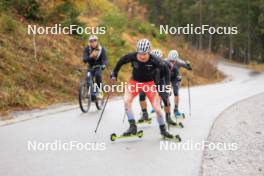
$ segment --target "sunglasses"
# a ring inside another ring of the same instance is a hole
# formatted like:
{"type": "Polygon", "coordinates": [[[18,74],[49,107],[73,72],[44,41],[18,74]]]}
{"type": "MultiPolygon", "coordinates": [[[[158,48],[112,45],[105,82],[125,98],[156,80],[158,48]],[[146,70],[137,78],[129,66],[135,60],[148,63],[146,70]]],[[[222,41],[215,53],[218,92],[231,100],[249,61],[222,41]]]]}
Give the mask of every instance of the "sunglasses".
{"type": "Polygon", "coordinates": [[[96,39],[93,39],[89,40],[89,42],[93,42],[98,41],[96,39]]]}

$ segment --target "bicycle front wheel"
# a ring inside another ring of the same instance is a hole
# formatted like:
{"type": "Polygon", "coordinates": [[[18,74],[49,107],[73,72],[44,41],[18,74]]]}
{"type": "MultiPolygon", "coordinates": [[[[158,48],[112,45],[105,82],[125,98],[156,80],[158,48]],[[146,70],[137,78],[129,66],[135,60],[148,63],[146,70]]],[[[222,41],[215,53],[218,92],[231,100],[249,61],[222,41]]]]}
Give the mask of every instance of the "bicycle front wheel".
{"type": "Polygon", "coordinates": [[[87,113],[89,111],[91,104],[91,92],[89,88],[89,84],[84,80],[82,80],[80,85],[79,92],[79,102],[80,108],[82,112],[87,113]]]}
{"type": "Polygon", "coordinates": [[[105,93],[101,91],[97,97],[95,104],[96,104],[96,108],[99,110],[101,110],[102,109],[105,102],[106,96],[105,98],[105,93]]]}

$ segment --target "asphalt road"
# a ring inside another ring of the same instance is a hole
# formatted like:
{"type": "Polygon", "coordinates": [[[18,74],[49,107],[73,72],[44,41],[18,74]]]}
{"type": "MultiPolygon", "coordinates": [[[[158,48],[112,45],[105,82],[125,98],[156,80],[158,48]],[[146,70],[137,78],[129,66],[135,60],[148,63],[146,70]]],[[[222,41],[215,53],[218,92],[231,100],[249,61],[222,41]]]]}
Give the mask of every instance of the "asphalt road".
{"type": "MultiPolygon", "coordinates": [[[[144,132],[144,137],[140,140],[136,138],[114,143],[110,141],[110,134],[114,132],[121,133],[127,128],[128,124],[122,122],[124,112],[122,98],[111,100],[107,106],[98,132],[94,135],[94,130],[100,113],[93,107],[89,113],[83,114],[79,109],[48,115],[44,117],[10,125],[0,127],[0,175],[7,176],[42,176],[46,175],[50,176],[61,175],[65,176],[102,175],[116,176],[161,175],[171,175],[192,176],[199,175],[202,162],[203,150],[188,150],[181,148],[175,151],[175,144],[169,142],[170,150],[160,150],[160,143],[161,139],[156,121],[151,126],[143,128],[144,132]],[[87,145],[89,150],[61,150],[43,151],[43,143],[57,142],[66,144],[72,141],[81,145],[87,145]],[[33,151],[28,149],[28,144],[35,141],[40,146],[39,150],[33,151]]],[[[218,68],[230,77],[225,81],[220,83],[204,86],[191,87],[192,115],[183,121],[185,128],[181,129],[170,128],[170,132],[180,134],[183,140],[181,144],[187,144],[191,142],[194,144],[199,143],[207,139],[211,127],[214,121],[219,115],[223,111],[232,104],[243,99],[253,96],[264,91],[264,75],[253,72],[249,70],[221,63],[218,68]]],[[[180,109],[188,115],[188,94],[187,89],[181,89],[181,102],[180,109]]],[[[139,109],[138,100],[134,101],[134,111],[139,118],[139,109]]]]}

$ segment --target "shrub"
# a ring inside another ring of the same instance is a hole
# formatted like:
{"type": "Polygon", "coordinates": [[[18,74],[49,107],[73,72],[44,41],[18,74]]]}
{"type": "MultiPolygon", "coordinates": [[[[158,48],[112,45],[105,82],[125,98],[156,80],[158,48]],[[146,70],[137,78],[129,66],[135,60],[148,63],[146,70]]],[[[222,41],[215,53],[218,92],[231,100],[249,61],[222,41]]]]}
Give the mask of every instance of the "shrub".
{"type": "Polygon", "coordinates": [[[127,24],[127,17],[125,15],[119,14],[109,14],[107,15],[102,18],[102,22],[101,26],[106,26],[108,28],[113,28],[117,31],[123,31],[125,28],[127,24]]]}
{"type": "Polygon", "coordinates": [[[1,4],[2,8],[2,9],[6,10],[12,8],[16,10],[18,14],[24,17],[29,20],[42,20],[44,15],[44,13],[41,9],[41,7],[40,3],[36,0],[2,0],[1,4]]]}
{"type": "Polygon", "coordinates": [[[127,18],[125,15],[119,14],[111,14],[103,17],[102,24],[99,26],[104,26],[108,29],[107,30],[106,36],[109,41],[115,46],[123,46],[125,45],[125,41],[122,38],[122,34],[126,27],[127,23],[127,18]]]}
{"type": "Polygon", "coordinates": [[[49,21],[56,23],[60,22],[63,26],[78,25],[76,26],[84,27],[84,24],[80,22],[78,18],[80,14],[80,12],[74,4],[70,0],[66,0],[61,4],[56,7],[55,8],[51,13],[48,18],[49,21]]]}
{"type": "Polygon", "coordinates": [[[3,28],[0,28],[1,31],[6,33],[13,32],[15,31],[17,27],[16,27],[17,25],[15,20],[12,20],[14,19],[10,16],[8,15],[4,15],[4,14],[0,16],[0,23],[2,27],[3,28]]]}

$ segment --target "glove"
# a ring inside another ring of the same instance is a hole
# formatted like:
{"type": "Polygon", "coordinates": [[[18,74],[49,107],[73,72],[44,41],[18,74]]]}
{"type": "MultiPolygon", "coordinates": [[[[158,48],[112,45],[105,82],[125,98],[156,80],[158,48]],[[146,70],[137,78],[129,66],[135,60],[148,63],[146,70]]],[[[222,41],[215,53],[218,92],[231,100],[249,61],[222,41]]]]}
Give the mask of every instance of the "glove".
{"type": "Polygon", "coordinates": [[[116,81],[117,79],[116,75],[112,72],[110,76],[110,82],[112,83],[116,81]]]}
{"type": "Polygon", "coordinates": [[[186,64],[188,70],[192,70],[191,64],[190,61],[187,61],[186,64]]]}
{"type": "Polygon", "coordinates": [[[91,58],[96,59],[99,53],[100,52],[96,49],[94,49],[89,56],[91,58]]]}
{"type": "Polygon", "coordinates": [[[177,76],[177,81],[180,82],[181,80],[181,76],[177,76]]]}

